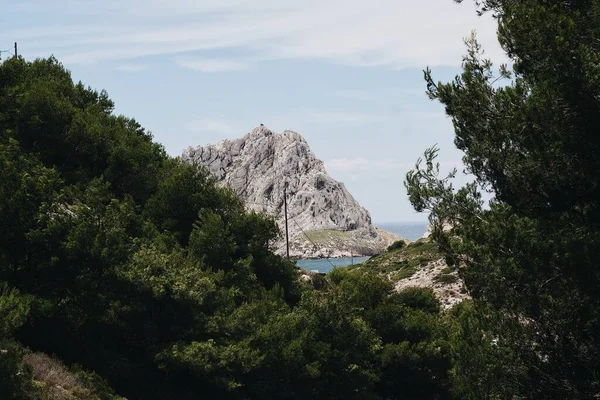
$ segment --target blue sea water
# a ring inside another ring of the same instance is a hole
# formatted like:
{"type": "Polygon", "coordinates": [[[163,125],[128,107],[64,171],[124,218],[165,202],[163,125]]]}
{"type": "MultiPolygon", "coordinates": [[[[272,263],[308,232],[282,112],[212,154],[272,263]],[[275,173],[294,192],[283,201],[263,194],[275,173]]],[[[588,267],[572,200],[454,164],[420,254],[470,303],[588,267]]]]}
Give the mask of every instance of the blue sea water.
{"type": "Polygon", "coordinates": [[[426,221],[424,222],[406,222],[376,223],[374,225],[379,228],[399,235],[404,238],[408,239],[411,241],[417,240],[423,236],[427,230],[428,222],[426,221]]]}
{"type": "MultiPolygon", "coordinates": [[[[297,261],[297,265],[306,270],[322,273],[329,273],[334,267],[346,267],[353,264],[357,264],[365,261],[370,257],[356,257],[352,258],[313,259],[299,260],[297,261]]],[[[387,223],[373,224],[377,227],[399,235],[409,240],[414,241],[422,237],[426,231],[428,223],[426,222],[418,223],[420,222],[398,222],[396,223],[387,223]]]]}
{"type": "Polygon", "coordinates": [[[297,265],[304,269],[309,271],[323,273],[327,273],[331,271],[334,267],[345,267],[349,266],[353,264],[358,264],[363,262],[369,259],[369,257],[356,257],[352,258],[333,258],[329,259],[329,260],[325,258],[321,259],[312,259],[298,260],[297,265]]]}

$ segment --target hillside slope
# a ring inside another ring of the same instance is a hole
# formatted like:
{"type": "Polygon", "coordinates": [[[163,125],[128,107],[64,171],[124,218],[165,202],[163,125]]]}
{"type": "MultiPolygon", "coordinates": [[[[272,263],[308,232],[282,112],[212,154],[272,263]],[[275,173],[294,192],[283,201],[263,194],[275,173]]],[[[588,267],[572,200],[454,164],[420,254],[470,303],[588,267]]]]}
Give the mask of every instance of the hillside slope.
{"type": "Polygon", "coordinates": [[[437,245],[427,239],[422,239],[405,245],[399,242],[383,253],[366,261],[355,268],[359,269],[372,270],[383,275],[394,284],[395,290],[400,291],[412,287],[431,288],[443,307],[447,309],[464,300],[470,298],[463,283],[456,270],[448,267],[442,255],[438,250],[437,245]]]}

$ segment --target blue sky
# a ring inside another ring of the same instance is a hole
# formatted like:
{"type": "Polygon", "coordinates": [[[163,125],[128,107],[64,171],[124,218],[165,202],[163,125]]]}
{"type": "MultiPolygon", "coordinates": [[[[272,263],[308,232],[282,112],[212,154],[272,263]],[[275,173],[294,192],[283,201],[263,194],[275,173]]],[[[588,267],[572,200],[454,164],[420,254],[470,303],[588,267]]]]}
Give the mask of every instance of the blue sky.
{"type": "Polygon", "coordinates": [[[333,177],[345,183],[353,196],[370,211],[375,222],[424,220],[426,216],[413,212],[402,184],[404,176],[425,149],[437,143],[443,168],[461,167],[461,153],[454,148],[452,127],[441,106],[427,99],[421,70],[430,65],[436,79],[444,81],[459,73],[464,39],[475,28],[488,56],[495,60],[504,60],[495,38],[495,25],[491,17],[477,17],[472,2],[456,4],[451,0],[317,0],[293,1],[250,0],[118,0],[91,1],[79,0],[21,0],[4,4],[0,49],[8,49],[17,40],[20,54],[29,59],[54,55],[72,72],[73,78],[97,89],[106,89],[116,104],[116,112],[138,119],[172,155],[178,155],[186,148],[241,136],[261,123],[278,132],[288,128],[302,134],[333,177]]]}

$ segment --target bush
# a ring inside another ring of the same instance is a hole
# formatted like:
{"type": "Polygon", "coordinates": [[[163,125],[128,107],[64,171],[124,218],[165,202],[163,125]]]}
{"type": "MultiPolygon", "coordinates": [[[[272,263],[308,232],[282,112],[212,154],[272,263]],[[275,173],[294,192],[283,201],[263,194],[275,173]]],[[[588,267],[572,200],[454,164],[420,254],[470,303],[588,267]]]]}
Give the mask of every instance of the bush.
{"type": "Polygon", "coordinates": [[[389,246],[388,245],[387,251],[389,251],[398,250],[403,248],[406,247],[406,242],[403,240],[399,240],[397,241],[396,241],[389,246]]]}
{"type": "Polygon", "coordinates": [[[13,400],[29,398],[28,394],[31,390],[31,386],[30,371],[22,365],[21,360],[22,354],[22,350],[20,346],[13,342],[4,341],[0,343],[0,398],[13,400]]]}
{"type": "Polygon", "coordinates": [[[454,270],[454,269],[450,267],[446,267],[444,268],[440,271],[442,275],[443,274],[451,274],[454,270]]]}
{"type": "Polygon", "coordinates": [[[436,298],[432,289],[430,288],[414,287],[410,287],[394,294],[394,300],[409,308],[418,309],[431,313],[435,313],[439,312],[440,308],[439,302],[436,298]]]}
{"type": "Polygon", "coordinates": [[[417,270],[416,269],[415,267],[406,267],[394,273],[393,272],[392,279],[396,281],[410,277],[415,274],[417,270]]]}

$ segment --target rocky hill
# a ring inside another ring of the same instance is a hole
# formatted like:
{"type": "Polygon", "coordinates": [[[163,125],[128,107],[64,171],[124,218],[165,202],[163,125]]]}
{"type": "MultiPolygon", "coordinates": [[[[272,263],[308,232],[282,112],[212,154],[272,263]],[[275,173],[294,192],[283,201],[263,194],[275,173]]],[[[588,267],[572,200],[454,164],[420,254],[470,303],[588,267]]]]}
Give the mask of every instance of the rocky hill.
{"type": "MultiPolygon", "coordinates": [[[[369,212],[354,199],[342,183],[336,181],[328,175],[323,162],[316,158],[305,139],[298,133],[291,131],[275,133],[261,125],[243,137],[235,140],[225,140],[213,145],[187,149],[182,156],[184,160],[204,165],[218,178],[221,184],[230,186],[236,193],[246,200],[249,209],[274,216],[280,228],[284,229],[284,191],[287,191],[290,244],[290,255],[301,258],[356,256],[380,254],[389,244],[399,239],[397,235],[377,229],[372,224],[369,212]]],[[[283,238],[274,244],[275,251],[282,255],[285,251],[285,242],[283,238]]]]}

